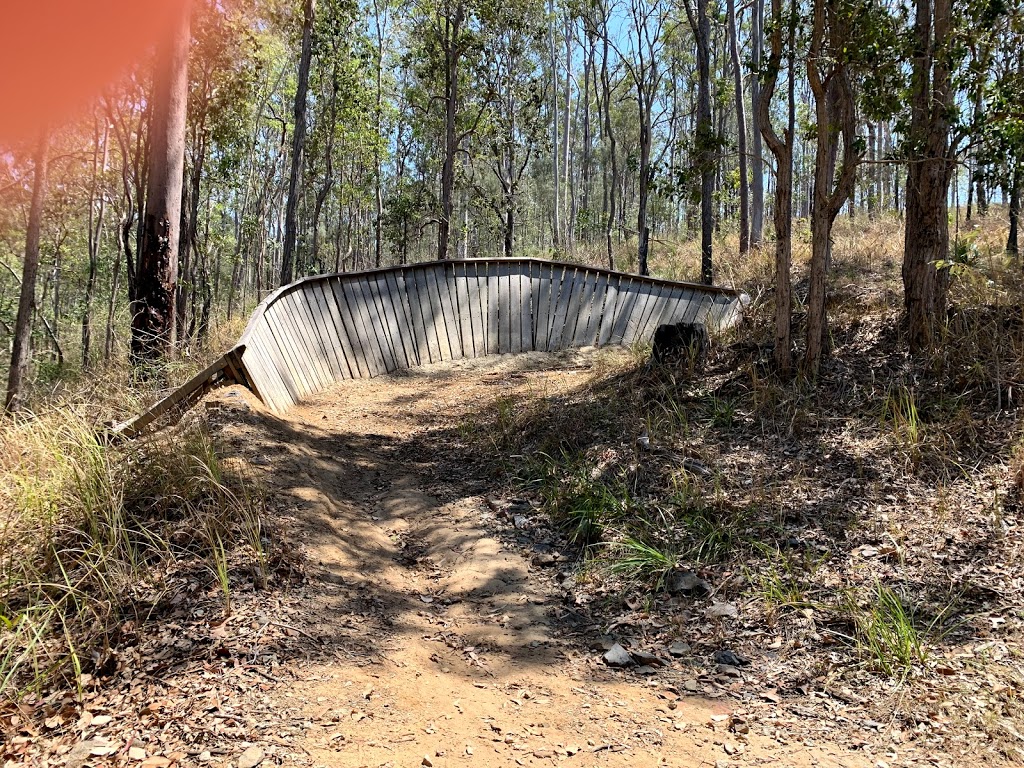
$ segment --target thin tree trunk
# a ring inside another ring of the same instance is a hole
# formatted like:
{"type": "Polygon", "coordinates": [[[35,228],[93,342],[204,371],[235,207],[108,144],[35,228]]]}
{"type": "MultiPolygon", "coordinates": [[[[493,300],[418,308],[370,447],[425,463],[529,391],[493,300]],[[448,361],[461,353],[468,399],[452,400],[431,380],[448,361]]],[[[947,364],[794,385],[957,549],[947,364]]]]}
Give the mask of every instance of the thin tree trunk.
{"type": "Polygon", "coordinates": [[[749,192],[749,179],[748,175],[745,106],[742,71],[739,58],[737,21],[735,10],[735,0],[727,0],[728,30],[731,62],[734,72],[735,98],[737,121],[737,140],[739,169],[740,219],[739,246],[741,255],[745,255],[750,249],[749,192]]]}
{"type": "Polygon", "coordinates": [[[97,119],[96,134],[96,144],[93,161],[93,177],[90,192],[88,227],[89,270],[87,279],[82,318],[82,370],[88,370],[91,364],[92,308],[98,272],[99,251],[105,210],[106,195],[100,189],[100,177],[107,171],[108,152],[109,124],[105,121],[101,135],[97,119]]]}
{"type": "MultiPolygon", "coordinates": [[[[751,213],[750,246],[755,249],[760,247],[763,238],[764,216],[764,171],[760,111],[761,89],[759,75],[751,78],[751,128],[752,138],[751,175],[751,213]]],[[[751,35],[752,41],[752,60],[754,71],[759,73],[763,56],[763,28],[764,0],[755,0],[752,11],[751,35]]]]}
{"type": "Polygon", "coordinates": [[[444,260],[448,258],[451,223],[454,211],[454,191],[455,159],[458,148],[458,138],[456,130],[456,119],[459,102],[458,97],[459,62],[461,55],[461,43],[459,39],[465,11],[463,0],[456,0],[454,14],[449,15],[446,10],[445,21],[445,149],[441,180],[441,214],[438,229],[438,260],[444,260]]]}
{"type": "Polygon", "coordinates": [[[31,357],[31,338],[32,322],[35,306],[35,289],[39,264],[41,224],[47,183],[49,134],[44,130],[38,140],[34,160],[34,175],[26,238],[25,256],[22,275],[18,311],[14,328],[13,345],[5,402],[5,410],[10,413],[20,410],[23,406],[23,388],[31,357]]]}
{"type": "Polygon", "coordinates": [[[549,0],[549,26],[548,30],[552,84],[552,103],[553,117],[552,121],[553,139],[552,164],[553,170],[553,201],[552,220],[553,246],[556,253],[560,248],[561,237],[560,206],[559,138],[559,118],[557,60],[554,33],[554,0],[549,0]]]}
{"type": "Polygon", "coordinates": [[[295,256],[297,233],[297,208],[300,191],[301,172],[306,133],[306,121],[309,74],[312,51],[312,36],[316,6],[316,0],[304,0],[303,34],[297,86],[293,110],[294,122],[291,163],[289,178],[287,204],[285,215],[285,232],[282,255],[280,284],[284,285],[294,281],[295,256]]]}

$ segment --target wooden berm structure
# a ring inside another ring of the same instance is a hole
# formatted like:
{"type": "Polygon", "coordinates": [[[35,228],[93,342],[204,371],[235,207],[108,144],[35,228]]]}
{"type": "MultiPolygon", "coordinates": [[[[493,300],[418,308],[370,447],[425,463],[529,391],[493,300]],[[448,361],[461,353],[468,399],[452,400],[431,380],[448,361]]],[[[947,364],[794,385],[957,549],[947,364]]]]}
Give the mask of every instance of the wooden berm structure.
{"type": "Polygon", "coordinates": [[[193,402],[212,387],[233,382],[247,386],[271,409],[278,413],[343,379],[371,377],[423,364],[495,354],[561,350],[574,347],[624,345],[650,340],[658,326],[683,322],[702,323],[714,330],[734,324],[740,312],[740,293],[730,289],[637,276],[581,265],[524,258],[428,262],[384,269],[308,277],[274,291],[257,306],[239,342],[220,359],[138,417],[115,428],[118,433],[132,437],[169,410],[193,402]]]}

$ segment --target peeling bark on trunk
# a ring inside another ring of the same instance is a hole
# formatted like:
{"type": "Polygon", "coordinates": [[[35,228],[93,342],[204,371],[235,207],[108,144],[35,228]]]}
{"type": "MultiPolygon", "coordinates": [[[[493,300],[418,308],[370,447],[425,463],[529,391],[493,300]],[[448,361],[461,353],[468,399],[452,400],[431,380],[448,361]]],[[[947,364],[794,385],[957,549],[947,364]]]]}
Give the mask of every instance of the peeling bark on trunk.
{"type": "Polygon", "coordinates": [[[149,160],[142,242],[138,257],[136,298],[132,306],[132,332],[131,355],[134,366],[144,376],[152,374],[151,365],[171,357],[175,340],[175,301],[183,176],[188,86],[189,15],[187,3],[181,10],[176,27],[160,45],[153,97],[153,116],[150,133],[149,160]]]}

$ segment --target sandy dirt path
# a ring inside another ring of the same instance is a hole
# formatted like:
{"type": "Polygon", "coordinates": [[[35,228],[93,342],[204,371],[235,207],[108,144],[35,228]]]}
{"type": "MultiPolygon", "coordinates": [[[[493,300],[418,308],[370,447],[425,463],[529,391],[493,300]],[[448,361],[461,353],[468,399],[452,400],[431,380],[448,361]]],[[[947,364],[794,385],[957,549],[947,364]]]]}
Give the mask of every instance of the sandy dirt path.
{"type": "Polygon", "coordinates": [[[566,392],[602,370],[601,355],[572,353],[555,357],[534,354],[428,367],[380,379],[346,382],[295,409],[283,420],[260,414],[245,449],[267,468],[275,506],[286,509],[310,564],[309,583],[291,620],[299,633],[316,640],[322,650],[290,665],[291,683],[276,693],[279,707],[304,723],[296,745],[314,764],[329,766],[507,766],[564,764],[578,766],[872,765],[860,756],[827,744],[792,741],[784,733],[756,734],[731,715],[737,703],[727,697],[707,700],[682,689],[684,658],[650,676],[607,668],[592,642],[604,631],[573,610],[559,584],[564,566],[550,567],[549,539],[522,516],[514,523],[490,464],[473,456],[462,439],[485,408],[513,394],[566,392]]]}

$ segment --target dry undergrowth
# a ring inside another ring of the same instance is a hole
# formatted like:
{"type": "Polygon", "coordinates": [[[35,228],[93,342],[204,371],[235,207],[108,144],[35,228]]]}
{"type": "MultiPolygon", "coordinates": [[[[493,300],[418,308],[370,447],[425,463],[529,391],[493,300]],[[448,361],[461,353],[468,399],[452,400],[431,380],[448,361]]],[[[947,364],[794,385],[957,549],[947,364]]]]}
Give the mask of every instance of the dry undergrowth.
{"type": "MultiPolygon", "coordinates": [[[[1019,265],[1004,258],[998,245],[1006,231],[991,219],[958,244],[946,336],[936,355],[910,359],[901,334],[900,229],[897,221],[837,230],[830,310],[833,352],[816,384],[779,380],[771,369],[772,296],[768,258],[754,256],[735,270],[740,284],[756,298],[747,325],[719,339],[704,371],[656,368],[638,360],[596,376],[587,388],[562,397],[528,396],[500,402],[479,426],[510,458],[505,468],[564,531],[568,546],[585,556],[576,581],[577,602],[651,633],[684,638],[704,660],[723,646],[752,659],[746,693],[815,709],[816,730],[845,731],[851,745],[880,737],[905,753],[986,754],[985,758],[1024,762],[1024,606],[1022,491],[1024,487],[1024,437],[1018,417],[1024,381],[1024,292],[1019,265]],[[681,570],[706,580],[711,596],[664,589],[681,570]],[[737,608],[740,618],[733,624],[704,614],[716,602],[737,608]]],[[[716,682],[713,662],[702,680],[716,682]]],[[[806,292],[798,271],[797,298],[806,292]]]]}

